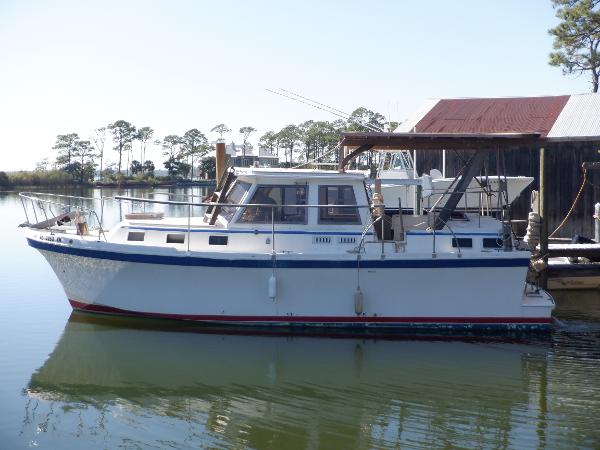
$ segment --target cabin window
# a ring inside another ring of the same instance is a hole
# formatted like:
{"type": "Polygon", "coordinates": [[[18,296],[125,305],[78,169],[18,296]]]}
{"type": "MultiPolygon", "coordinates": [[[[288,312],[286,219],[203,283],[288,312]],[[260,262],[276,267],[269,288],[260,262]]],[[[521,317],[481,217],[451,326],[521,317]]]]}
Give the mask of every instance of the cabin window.
{"type": "Polygon", "coordinates": [[[503,247],[503,243],[501,238],[483,238],[483,247],[486,248],[501,248],[503,247]]]}
{"type": "Polygon", "coordinates": [[[228,236],[216,235],[210,235],[209,238],[209,245],[227,245],[228,243],[228,236]]]}
{"type": "Polygon", "coordinates": [[[353,187],[349,185],[333,185],[325,186],[321,185],[319,188],[319,205],[342,205],[344,206],[319,207],[319,223],[326,224],[360,224],[361,222],[353,187]]]}
{"type": "Polygon", "coordinates": [[[131,230],[128,234],[128,236],[127,240],[130,241],[144,241],[145,235],[145,233],[143,232],[131,232],[131,230]]]}
{"type": "MultiPolygon", "coordinates": [[[[225,203],[236,204],[240,204],[244,196],[251,186],[251,184],[246,182],[241,181],[237,180],[225,197],[222,202],[225,203]]],[[[231,221],[236,212],[240,208],[234,207],[223,207],[221,210],[220,215],[228,221],[231,221]]]]}
{"type": "Polygon", "coordinates": [[[452,247],[468,248],[472,248],[472,238],[453,238],[452,241],[452,247]]]}
{"type": "Polygon", "coordinates": [[[167,234],[166,241],[166,243],[179,244],[184,244],[185,242],[185,234],[167,234]]]}
{"type": "Polygon", "coordinates": [[[269,185],[267,186],[258,186],[249,204],[278,205],[283,205],[278,207],[260,206],[248,206],[244,211],[239,222],[256,223],[271,223],[272,209],[275,223],[306,224],[306,208],[297,205],[306,205],[307,191],[307,186],[291,185],[269,185]]]}

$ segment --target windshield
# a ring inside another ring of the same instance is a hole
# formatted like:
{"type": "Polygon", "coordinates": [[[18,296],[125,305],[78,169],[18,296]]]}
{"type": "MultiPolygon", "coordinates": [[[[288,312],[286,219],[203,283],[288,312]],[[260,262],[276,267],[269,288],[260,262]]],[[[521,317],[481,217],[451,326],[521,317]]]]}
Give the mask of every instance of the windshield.
{"type": "MultiPolygon", "coordinates": [[[[245,194],[249,189],[252,185],[250,183],[244,182],[238,180],[230,189],[226,196],[221,203],[240,204],[245,194]]],[[[223,207],[220,213],[220,215],[228,221],[231,221],[235,213],[239,208],[235,207],[223,207]]]]}

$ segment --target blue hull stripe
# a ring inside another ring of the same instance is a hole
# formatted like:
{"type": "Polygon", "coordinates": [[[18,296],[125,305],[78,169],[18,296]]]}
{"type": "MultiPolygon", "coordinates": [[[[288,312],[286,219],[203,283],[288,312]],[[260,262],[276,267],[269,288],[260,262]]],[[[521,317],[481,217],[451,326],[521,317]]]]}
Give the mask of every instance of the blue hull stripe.
{"type": "MultiPolygon", "coordinates": [[[[273,268],[273,263],[271,259],[223,259],[189,256],[180,256],[116,252],[73,247],[37,241],[28,238],[28,244],[32,247],[42,250],[71,255],[100,259],[151,264],[186,266],[226,267],[273,268]]],[[[360,267],[364,269],[375,268],[454,268],[477,267],[527,267],[530,259],[524,257],[505,259],[476,259],[463,257],[454,259],[400,260],[393,259],[385,260],[360,260],[360,267]]],[[[338,268],[357,269],[357,260],[294,260],[277,257],[276,268],[338,268]]]]}

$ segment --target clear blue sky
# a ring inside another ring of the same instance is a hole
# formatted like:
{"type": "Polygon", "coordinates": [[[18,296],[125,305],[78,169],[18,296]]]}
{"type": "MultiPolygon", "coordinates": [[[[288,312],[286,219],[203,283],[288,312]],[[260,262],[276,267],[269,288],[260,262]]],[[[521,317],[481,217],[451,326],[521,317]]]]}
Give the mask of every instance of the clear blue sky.
{"type": "MultiPolygon", "coordinates": [[[[286,88],[349,112],[361,105],[400,121],[411,115],[424,99],[432,97],[523,96],[579,93],[589,91],[588,79],[564,77],[559,69],[547,65],[552,40],[546,31],[557,23],[550,0],[374,1],[148,1],[106,0],[93,2],[77,0],[37,1],[0,0],[0,170],[30,169],[43,157],[55,158],[52,148],[57,134],[76,132],[86,139],[93,129],[124,118],[137,126],[153,126],[160,137],[196,128],[213,138],[209,131],[217,123],[225,123],[235,131],[247,124],[259,129],[251,141],[255,142],[263,132],[310,119],[334,120],[331,115],[265,92],[264,88],[286,88]]],[[[163,161],[158,148],[148,155],[157,162],[163,161]]],[[[233,132],[227,139],[240,141],[238,133],[233,132]]],[[[109,159],[115,160],[116,152],[109,151],[109,159]]]]}

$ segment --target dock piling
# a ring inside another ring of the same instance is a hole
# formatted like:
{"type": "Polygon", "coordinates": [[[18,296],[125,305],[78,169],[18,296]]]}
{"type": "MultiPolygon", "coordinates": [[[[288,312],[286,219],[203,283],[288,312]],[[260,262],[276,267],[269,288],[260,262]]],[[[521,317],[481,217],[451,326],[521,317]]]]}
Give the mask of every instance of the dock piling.
{"type": "Polygon", "coordinates": [[[594,206],[594,231],[595,231],[594,235],[594,239],[597,243],[600,242],[600,202],[597,202],[594,206]]]}
{"type": "MultiPolygon", "coordinates": [[[[547,151],[544,147],[540,148],[539,161],[539,210],[538,212],[541,220],[540,227],[540,252],[545,268],[548,264],[548,222],[547,218],[548,210],[548,198],[546,190],[546,186],[548,171],[548,165],[546,162],[547,151]]],[[[542,270],[540,273],[539,281],[541,289],[547,289],[548,275],[546,270],[542,270]]]]}

